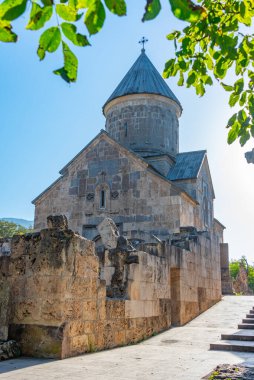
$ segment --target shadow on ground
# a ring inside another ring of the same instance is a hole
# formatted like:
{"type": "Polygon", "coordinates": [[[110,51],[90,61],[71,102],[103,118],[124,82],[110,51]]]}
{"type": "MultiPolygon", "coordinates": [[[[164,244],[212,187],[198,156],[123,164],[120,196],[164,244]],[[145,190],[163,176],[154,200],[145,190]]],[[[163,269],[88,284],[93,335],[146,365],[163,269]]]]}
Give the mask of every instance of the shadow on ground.
{"type": "Polygon", "coordinates": [[[11,359],[0,362],[0,374],[22,369],[34,366],[46,364],[55,362],[57,360],[51,359],[46,359],[23,357],[19,357],[21,358],[11,359]]]}

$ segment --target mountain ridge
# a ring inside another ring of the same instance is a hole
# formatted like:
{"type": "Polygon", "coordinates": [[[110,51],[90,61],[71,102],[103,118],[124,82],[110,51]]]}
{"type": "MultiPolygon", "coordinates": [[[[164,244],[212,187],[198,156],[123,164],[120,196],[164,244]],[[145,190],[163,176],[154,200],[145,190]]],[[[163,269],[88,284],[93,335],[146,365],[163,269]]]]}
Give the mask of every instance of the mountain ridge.
{"type": "Polygon", "coordinates": [[[25,220],[27,219],[18,218],[14,218],[2,217],[4,218],[0,218],[0,221],[5,221],[17,224],[22,226],[26,228],[33,227],[34,222],[33,221],[25,220]]]}

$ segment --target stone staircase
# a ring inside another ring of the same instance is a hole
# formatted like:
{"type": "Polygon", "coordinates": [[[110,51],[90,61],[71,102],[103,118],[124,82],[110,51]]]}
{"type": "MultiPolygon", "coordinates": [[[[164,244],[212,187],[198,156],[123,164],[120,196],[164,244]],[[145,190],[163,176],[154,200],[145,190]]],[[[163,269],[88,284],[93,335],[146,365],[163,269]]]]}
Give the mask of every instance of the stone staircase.
{"type": "Polygon", "coordinates": [[[249,352],[254,352],[254,306],[242,321],[243,322],[237,325],[239,330],[233,333],[227,334],[221,334],[221,340],[217,342],[210,344],[210,350],[224,350],[228,351],[249,352]]]}

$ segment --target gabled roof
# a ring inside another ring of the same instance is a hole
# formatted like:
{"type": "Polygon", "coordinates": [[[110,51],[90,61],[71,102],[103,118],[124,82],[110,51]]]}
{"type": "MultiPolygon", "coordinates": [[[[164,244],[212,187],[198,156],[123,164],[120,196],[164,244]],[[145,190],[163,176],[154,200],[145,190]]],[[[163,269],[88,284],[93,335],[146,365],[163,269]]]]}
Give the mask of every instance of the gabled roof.
{"type": "Polygon", "coordinates": [[[214,222],[220,225],[223,230],[227,228],[218,220],[219,219],[214,218],[214,222]]]}
{"type": "Polygon", "coordinates": [[[132,94],[157,94],[168,98],[176,102],[180,107],[182,109],[180,102],[168,86],[157,70],[149,59],[145,53],[143,48],[140,55],[133,65],[119,84],[103,106],[103,110],[105,108],[106,104],[116,98],[127,95],[132,94]]]}
{"type": "Polygon", "coordinates": [[[180,153],[176,155],[175,160],[176,160],[175,164],[170,171],[168,175],[168,179],[173,181],[176,180],[194,179],[197,178],[200,169],[206,154],[206,150],[199,150],[201,151],[196,151],[180,153]]]}
{"type": "MultiPolygon", "coordinates": [[[[105,130],[101,130],[95,137],[95,138],[88,143],[74,158],[65,165],[63,169],[60,170],[61,177],[60,177],[35,198],[32,202],[34,204],[46,193],[63,178],[63,176],[67,174],[68,173],[68,169],[71,164],[82,155],[82,153],[86,150],[101,137],[105,136],[106,138],[110,140],[116,144],[122,149],[129,152],[132,156],[148,169],[149,172],[152,173],[157,176],[166,181],[170,182],[169,179],[160,174],[157,170],[144,159],[133,151],[132,150],[125,147],[111,137],[105,130]]],[[[171,183],[171,186],[176,190],[188,197],[191,201],[197,204],[197,202],[193,197],[173,183],[171,183]]]]}

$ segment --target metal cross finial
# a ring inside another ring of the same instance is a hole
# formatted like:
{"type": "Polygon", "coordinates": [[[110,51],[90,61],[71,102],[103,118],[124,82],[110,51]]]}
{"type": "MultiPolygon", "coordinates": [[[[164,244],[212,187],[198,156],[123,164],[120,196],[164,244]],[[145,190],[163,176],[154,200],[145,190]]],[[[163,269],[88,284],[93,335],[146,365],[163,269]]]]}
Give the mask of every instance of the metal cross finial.
{"type": "Polygon", "coordinates": [[[145,52],[145,48],[144,47],[145,43],[149,42],[148,41],[148,39],[147,39],[143,36],[141,40],[138,42],[143,45],[142,46],[141,52],[145,52]]]}

